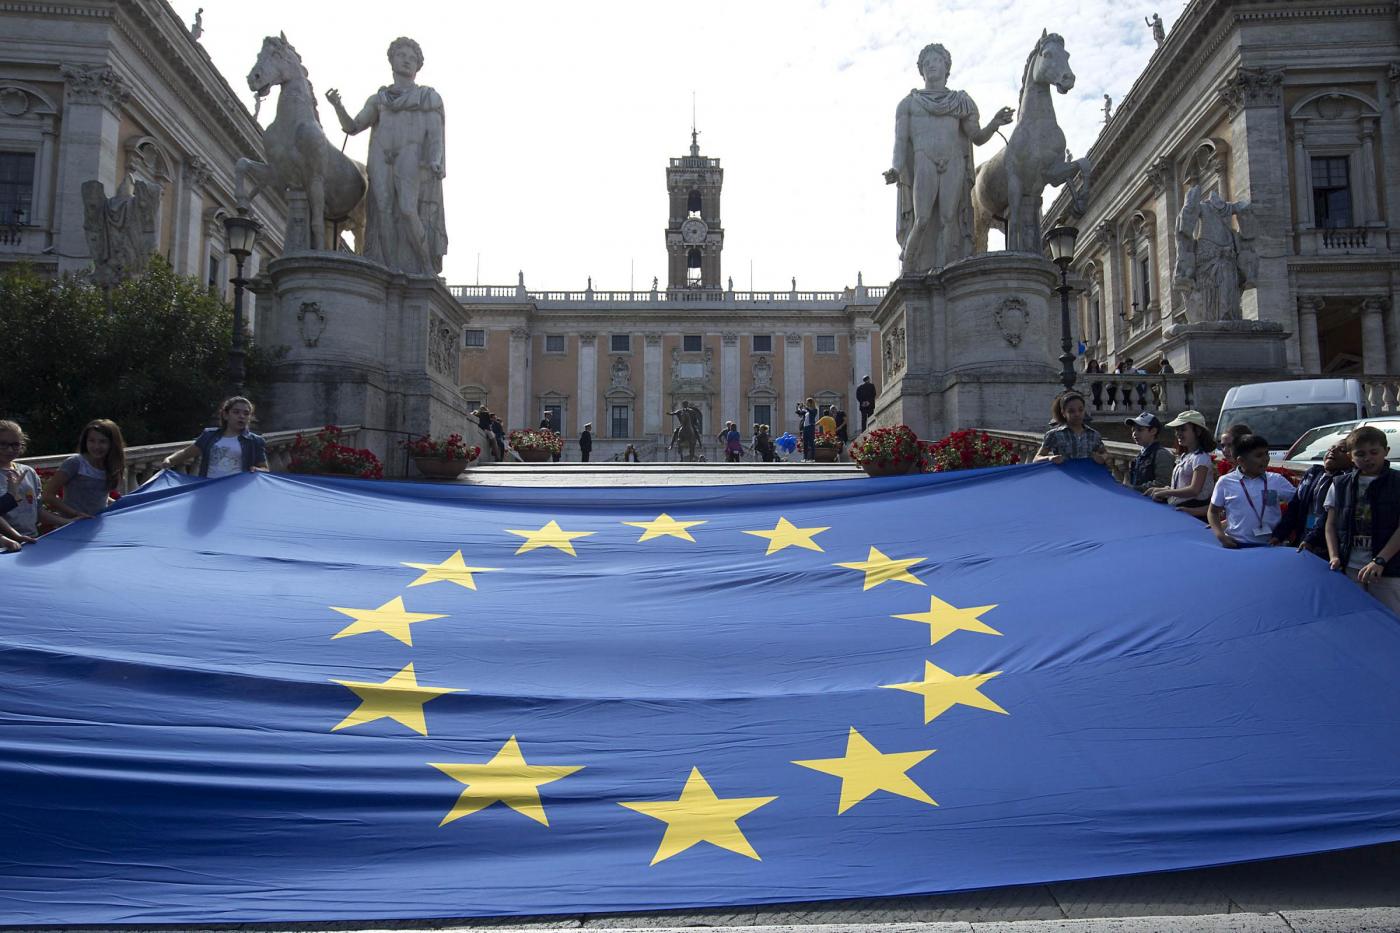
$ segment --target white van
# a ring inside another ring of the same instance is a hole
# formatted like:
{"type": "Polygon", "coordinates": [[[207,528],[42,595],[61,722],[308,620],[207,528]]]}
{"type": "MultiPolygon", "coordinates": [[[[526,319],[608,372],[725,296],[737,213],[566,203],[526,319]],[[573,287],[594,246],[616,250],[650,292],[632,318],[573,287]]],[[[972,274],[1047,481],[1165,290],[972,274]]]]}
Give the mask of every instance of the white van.
{"type": "Polygon", "coordinates": [[[1285,381],[1243,385],[1228,389],[1217,424],[1217,437],[1232,425],[1245,424],[1255,433],[1266,437],[1270,442],[1272,456],[1280,458],[1297,439],[1314,426],[1365,418],[1367,414],[1362,384],[1357,380],[1338,378],[1285,381]]]}

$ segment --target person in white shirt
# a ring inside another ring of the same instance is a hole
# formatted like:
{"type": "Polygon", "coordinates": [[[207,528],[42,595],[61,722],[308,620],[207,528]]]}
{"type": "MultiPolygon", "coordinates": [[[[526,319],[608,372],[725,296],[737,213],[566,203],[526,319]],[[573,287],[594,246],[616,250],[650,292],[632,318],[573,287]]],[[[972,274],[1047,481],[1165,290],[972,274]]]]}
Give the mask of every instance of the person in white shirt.
{"type": "Polygon", "coordinates": [[[1210,455],[1216,445],[1215,438],[1207,426],[1203,415],[1199,411],[1189,410],[1183,412],[1166,426],[1176,429],[1178,458],[1173,471],[1171,486],[1152,490],[1152,497],[1203,519],[1214,487],[1216,470],[1210,455]]]}
{"type": "Polygon", "coordinates": [[[1279,543],[1272,530],[1282,519],[1281,505],[1294,499],[1295,489],[1286,477],[1268,474],[1269,446],[1266,438],[1250,434],[1236,442],[1234,448],[1237,469],[1219,478],[1212,494],[1207,515],[1210,526],[1222,546],[1232,549],[1247,546],[1275,545],[1279,543]]]}

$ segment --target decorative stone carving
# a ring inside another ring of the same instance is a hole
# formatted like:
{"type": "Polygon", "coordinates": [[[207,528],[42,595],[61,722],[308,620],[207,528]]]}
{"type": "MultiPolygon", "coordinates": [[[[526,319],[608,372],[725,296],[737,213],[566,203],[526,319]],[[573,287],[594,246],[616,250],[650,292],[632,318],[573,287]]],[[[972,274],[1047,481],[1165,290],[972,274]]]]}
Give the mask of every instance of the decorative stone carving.
{"type": "Polygon", "coordinates": [[[661,336],[657,334],[645,334],[644,339],[645,345],[649,347],[658,347],[661,342],[661,336]]]}
{"type": "Polygon", "coordinates": [[[883,174],[887,184],[897,184],[897,213],[896,236],[901,249],[902,274],[921,274],[972,254],[975,240],[971,212],[974,172],[973,147],[987,142],[999,127],[1012,122],[1012,110],[1003,106],[986,127],[980,127],[977,106],[965,92],[948,89],[946,84],[951,67],[951,55],[942,45],[930,44],[921,51],[916,64],[925,82],[924,88],[912,90],[897,107],[893,166],[883,174]]]}
{"type": "Polygon", "coordinates": [[[678,348],[673,348],[671,356],[672,393],[709,393],[714,382],[713,363],[713,348],[706,347],[702,353],[693,353],[685,354],[678,348]]]}
{"type": "Polygon", "coordinates": [[[901,325],[894,328],[883,337],[883,356],[885,373],[892,375],[902,370],[905,366],[906,354],[905,328],[901,325]]]}
{"type": "Polygon", "coordinates": [[[104,287],[114,286],[124,279],[143,272],[156,244],[156,222],[160,199],[160,190],[157,186],[136,180],[129,173],[114,196],[108,199],[102,182],[95,180],[84,182],[80,188],[84,207],[84,228],[94,266],[93,281],[104,287]]]}
{"type": "Polygon", "coordinates": [[[68,99],[76,103],[95,103],[116,111],[130,99],[131,91],[127,82],[108,66],[65,65],[60,65],[60,72],[64,78],[68,99]]]}
{"type": "Polygon", "coordinates": [[[1245,108],[1254,107],[1276,106],[1280,103],[1283,69],[1269,69],[1254,67],[1240,67],[1218,92],[1221,99],[1226,105],[1232,118],[1245,108]]]}
{"type": "Polygon", "coordinates": [[[1029,322],[1029,311],[1025,301],[1018,297],[1008,297],[1002,301],[994,311],[994,320],[1004,339],[1013,347],[1019,346],[1029,322]]]}
{"type": "Polygon", "coordinates": [[[630,367],[625,358],[620,356],[614,358],[610,372],[611,382],[611,386],[615,388],[622,387],[628,387],[630,384],[630,367]]]}
{"type": "Polygon", "coordinates": [[[752,363],[752,388],[772,388],[773,367],[766,356],[757,356],[752,363]]]}
{"type": "Polygon", "coordinates": [[[530,332],[528,328],[522,327],[515,327],[511,329],[511,335],[512,339],[524,341],[530,339],[530,332]]]}
{"type": "Polygon", "coordinates": [[[1025,62],[1016,125],[1005,146],[978,168],[973,189],[975,252],[986,253],[988,231],[995,226],[1005,231],[1006,250],[1041,253],[1044,248],[1041,233],[1041,202],[1045,187],[1066,185],[1072,200],[1080,212],[1086,207],[1092,164],[1087,158],[1067,162],[1066,140],[1056,118],[1051,92],[1052,87],[1063,94],[1074,88],[1076,80],[1062,36],[1043,31],[1025,62]]]}
{"type": "Polygon", "coordinates": [[[446,320],[435,314],[430,317],[428,355],[429,365],[432,370],[448,377],[455,377],[455,349],[459,342],[458,336],[446,320]]]}
{"type": "Polygon", "coordinates": [[[12,117],[20,117],[30,109],[30,95],[16,87],[6,87],[0,90],[0,112],[12,117]]]}
{"type": "Polygon", "coordinates": [[[1400,64],[1392,63],[1389,67],[1388,71],[1389,93],[1390,100],[1393,108],[1400,112],[1400,64]]]}
{"type": "Polygon", "coordinates": [[[372,127],[368,159],[369,190],[367,198],[366,257],[399,272],[436,275],[441,272],[447,241],[442,183],[445,173],[445,122],[443,101],[434,89],[414,83],[424,61],[421,47],[415,40],[402,36],[391,43],[387,53],[395,81],[368,98],[360,113],[352,118],[346,111],[335,88],[326,93],[345,132],[352,135],[372,127]]]}
{"type": "Polygon", "coordinates": [[[307,301],[301,303],[297,316],[299,333],[306,347],[313,348],[317,346],[320,337],[324,332],[326,324],[326,317],[320,306],[319,302],[307,301]]]}
{"type": "Polygon", "coordinates": [[[803,336],[799,334],[786,334],[785,341],[788,346],[800,346],[803,342],[803,336]]]}
{"type": "Polygon", "coordinates": [[[1257,258],[1252,242],[1258,234],[1248,202],[1225,202],[1215,190],[1202,199],[1200,185],[1187,190],[1177,224],[1178,257],[1173,286],[1187,294],[1187,316],[1191,323],[1241,320],[1240,303],[1242,289],[1252,287],[1257,273],[1257,258]],[[1232,226],[1231,217],[1238,218],[1239,231],[1232,226]]]}
{"type": "Polygon", "coordinates": [[[1110,221],[1102,221],[1094,227],[1095,234],[1110,248],[1117,242],[1117,232],[1115,227],[1110,221]]]}
{"type": "Polygon", "coordinates": [[[738,334],[734,332],[726,332],[728,331],[722,333],[722,341],[725,346],[736,346],[738,341],[738,334]]]}
{"type": "Polygon", "coordinates": [[[578,338],[582,344],[596,343],[597,334],[593,332],[587,332],[578,334],[578,338]]]}
{"type": "Polygon", "coordinates": [[[193,186],[202,188],[209,185],[213,176],[212,168],[207,161],[199,156],[192,156],[187,162],[185,167],[186,177],[193,186]]]}
{"type": "Polygon", "coordinates": [[[1146,173],[1146,178],[1154,198],[1160,197],[1173,183],[1175,172],[1175,166],[1171,159],[1166,157],[1160,157],[1150,164],[1146,173]]]}

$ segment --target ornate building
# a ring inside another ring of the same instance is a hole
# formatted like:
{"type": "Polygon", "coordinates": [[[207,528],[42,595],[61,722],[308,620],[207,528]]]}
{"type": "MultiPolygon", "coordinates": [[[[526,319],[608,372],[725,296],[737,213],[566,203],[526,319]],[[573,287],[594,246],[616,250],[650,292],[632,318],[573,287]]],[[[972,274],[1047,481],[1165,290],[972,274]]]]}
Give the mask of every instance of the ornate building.
{"type": "MultiPolygon", "coordinates": [[[[156,220],[156,249],[182,274],[197,276],[223,292],[230,277],[222,220],[232,208],[232,167],[240,156],[258,156],[262,150],[261,129],[184,23],[164,0],[74,0],[56,3],[0,2],[0,33],[5,37],[0,65],[0,268],[23,261],[50,275],[91,269],[80,188],[85,181],[98,180],[111,195],[128,175],[158,187],[161,195],[156,220]]],[[[259,200],[256,211],[265,225],[258,249],[247,264],[250,276],[280,251],[285,211],[279,200],[259,200]]]]}
{"type": "Polygon", "coordinates": [[[1400,372],[1400,9],[1393,0],[1342,4],[1325,0],[1192,0],[1089,152],[1097,174],[1084,214],[1072,217],[1068,197],[1057,200],[1049,214],[1081,229],[1073,270],[1081,281],[1077,335],[1087,346],[1084,356],[1113,366],[1127,359],[1154,372],[1181,342],[1173,326],[1187,323],[1191,291],[1183,288],[1181,253],[1190,246],[1188,225],[1178,224],[1190,190],[1249,205],[1252,260],[1258,263],[1242,301],[1243,321],[1273,322],[1282,329],[1279,374],[1382,374],[1400,372]]]}
{"type": "Polygon", "coordinates": [[[701,155],[693,135],[690,155],[670,159],[666,174],[670,211],[663,241],[669,257],[668,286],[642,291],[577,291],[534,291],[521,280],[516,286],[455,286],[451,290],[470,312],[461,352],[461,394],[471,405],[486,404],[511,428],[537,424],[546,416],[572,443],[586,423],[593,423],[596,460],[619,455],[629,443],[637,446],[644,459],[662,459],[675,421],[669,414],[687,400],[700,410],[711,460],[717,455],[714,435],[727,419],[736,421],[747,438],[755,424],[769,423],[776,434],[795,429],[794,407],[808,397],[855,412],[854,390],[864,374],[880,382],[881,362],[871,350],[879,338],[870,316],[886,288],[866,288],[858,274],[856,286],[834,291],[742,292],[721,281],[721,160],[701,155]]]}

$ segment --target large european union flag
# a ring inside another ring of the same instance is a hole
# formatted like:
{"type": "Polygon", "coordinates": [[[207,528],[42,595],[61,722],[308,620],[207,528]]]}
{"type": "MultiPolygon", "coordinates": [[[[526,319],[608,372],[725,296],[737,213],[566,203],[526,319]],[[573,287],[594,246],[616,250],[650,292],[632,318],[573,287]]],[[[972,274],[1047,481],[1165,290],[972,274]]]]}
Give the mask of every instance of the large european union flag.
{"type": "Polygon", "coordinates": [[[880,480],[691,488],[478,488],[249,475],[193,484],[167,480],[0,563],[0,918],[19,925],[358,919],[609,911],[909,894],[1202,866],[1400,840],[1400,621],[1317,559],[1285,550],[1223,551],[1200,524],[1113,486],[1102,469],[1071,464],[880,480]]]}

